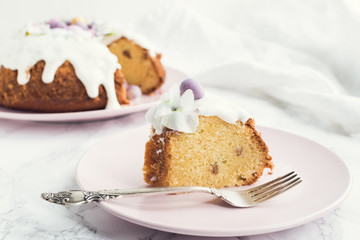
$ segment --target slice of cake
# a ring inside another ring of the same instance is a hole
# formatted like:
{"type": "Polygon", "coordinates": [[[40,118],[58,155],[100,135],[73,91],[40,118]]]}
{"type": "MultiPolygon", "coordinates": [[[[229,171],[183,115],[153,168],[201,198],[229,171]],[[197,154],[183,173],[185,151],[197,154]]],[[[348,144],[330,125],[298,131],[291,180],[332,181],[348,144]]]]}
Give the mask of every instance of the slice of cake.
{"type": "Polygon", "coordinates": [[[108,45],[110,51],[117,56],[119,62],[122,67],[122,71],[126,80],[128,84],[135,85],[139,86],[143,94],[149,94],[153,92],[157,89],[164,83],[165,77],[165,71],[160,61],[161,59],[161,54],[156,54],[152,57],[148,49],[141,46],[137,43],[131,40],[126,37],[122,36],[108,45]]]}
{"type": "Polygon", "coordinates": [[[192,80],[186,80],[179,86],[175,86],[167,93],[163,95],[160,104],[150,109],[146,115],[146,119],[151,123],[153,128],[150,140],[146,143],[145,160],[143,169],[145,182],[153,186],[203,186],[219,188],[252,184],[260,178],[265,168],[273,169],[273,165],[267,146],[261,137],[260,133],[256,131],[254,122],[245,111],[230,103],[210,95],[205,96],[199,84],[192,80]]]}
{"type": "Polygon", "coordinates": [[[134,38],[130,39],[124,36],[124,32],[102,23],[88,23],[80,18],[75,18],[70,21],[61,21],[54,19],[47,22],[29,24],[25,29],[0,45],[0,105],[10,108],[43,112],[65,112],[91,110],[107,108],[112,109],[120,108],[120,104],[129,104],[129,98],[139,97],[139,92],[137,88],[141,89],[143,94],[151,94],[163,84],[165,77],[165,71],[160,62],[161,54],[150,53],[148,49],[138,44],[134,38]]]}

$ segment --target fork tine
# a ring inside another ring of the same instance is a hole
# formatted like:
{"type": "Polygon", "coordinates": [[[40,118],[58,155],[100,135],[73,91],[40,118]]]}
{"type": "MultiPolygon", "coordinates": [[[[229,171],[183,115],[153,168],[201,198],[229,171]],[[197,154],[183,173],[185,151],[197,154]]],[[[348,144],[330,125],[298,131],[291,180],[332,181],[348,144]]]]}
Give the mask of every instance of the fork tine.
{"type": "Polygon", "coordinates": [[[250,196],[253,197],[254,197],[265,193],[271,190],[276,189],[274,188],[288,182],[297,176],[297,174],[293,175],[290,175],[290,176],[286,178],[281,180],[281,181],[276,182],[273,184],[266,187],[260,189],[254,192],[251,193],[254,193],[250,196]]]}
{"type": "Polygon", "coordinates": [[[290,176],[296,172],[293,171],[289,173],[279,177],[273,180],[263,184],[246,190],[247,193],[252,193],[262,189],[277,182],[290,176]]]}
{"type": "Polygon", "coordinates": [[[263,202],[272,198],[288,190],[302,182],[302,181],[299,177],[286,184],[263,194],[257,198],[253,200],[255,204],[263,202]]]}

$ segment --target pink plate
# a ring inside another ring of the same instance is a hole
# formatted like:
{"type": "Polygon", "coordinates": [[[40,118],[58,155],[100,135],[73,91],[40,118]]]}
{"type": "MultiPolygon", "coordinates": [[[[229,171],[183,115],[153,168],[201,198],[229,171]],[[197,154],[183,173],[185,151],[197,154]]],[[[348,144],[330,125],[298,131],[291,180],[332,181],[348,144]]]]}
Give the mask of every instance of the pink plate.
{"type": "MultiPolygon", "coordinates": [[[[231,207],[212,196],[204,193],[198,193],[117,199],[100,203],[100,206],[109,212],[125,220],[144,226],[160,230],[184,234],[203,236],[234,236],[258,234],[272,232],[286,229],[310,222],[331,212],[342,202],[350,191],[351,179],[349,170],[341,159],[323,146],[299,136],[270,128],[258,127],[268,145],[275,165],[273,174],[264,173],[263,177],[254,186],[293,170],[301,176],[303,182],[287,192],[257,206],[249,208],[237,208],[231,207]]],[[[150,131],[150,127],[143,127],[123,132],[91,148],[79,161],[76,174],[78,184],[84,189],[91,190],[144,187],[142,171],[144,151],[144,146],[150,131]]]]}
{"type": "Polygon", "coordinates": [[[157,103],[161,95],[161,93],[169,89],[171,85],[175,83],[179,83],[187,77],[184,73],[169,67],[165,67],[166,73],[166,81],[165,83],[158,92],[151,96],[143,96],[136,102],[131,102],[129,106],[124,106],[120,109],[114,110],[98,110],[77,112],[61,113],[40,113],[8,109],[0,106],[0,118],[7,119],[29,121],[52,122],[72,122],[91,121],[112,118],[121,116],[137,112],[146,110],[148,109],[157,103]]]}

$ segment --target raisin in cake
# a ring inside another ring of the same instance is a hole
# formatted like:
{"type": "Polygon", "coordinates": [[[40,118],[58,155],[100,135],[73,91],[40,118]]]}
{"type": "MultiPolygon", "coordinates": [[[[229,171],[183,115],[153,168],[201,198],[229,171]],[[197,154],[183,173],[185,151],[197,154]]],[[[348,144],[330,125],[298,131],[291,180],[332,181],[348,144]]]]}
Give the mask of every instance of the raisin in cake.
{"type": "Polygon", "coordinates": [[[143,169],[145,182],[153,186],[203,186],[220,188],[225,187],[248,185],[257,181],[261,176],[266,168],[271,170],[273,166],[268,148],[260,134],[255,128],[254,120],[243,110],[227,102],[208,94],[204,95],[199,84],[192,80],[186,80],[179,86],[175,86],[167,93],[163,95],[160,104],[150,109],[145,116],[152,125],[152,132],[150,140],[146,143],[145,160],[143,169]]]}

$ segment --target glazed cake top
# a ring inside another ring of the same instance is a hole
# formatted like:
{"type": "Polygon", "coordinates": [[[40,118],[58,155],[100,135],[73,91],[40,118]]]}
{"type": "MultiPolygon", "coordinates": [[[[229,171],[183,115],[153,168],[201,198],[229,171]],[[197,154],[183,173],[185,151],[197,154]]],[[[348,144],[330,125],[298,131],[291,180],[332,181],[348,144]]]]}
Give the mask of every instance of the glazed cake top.
{"type": "Polygon", "coordinates": [[[199,115],[206,116],[216,116],[229,123],[234,124],[239,120],[245,123],[251,116],[243,109],[226,100],[210,94],[204,94],[201,85],[192,79],[187,79],[180,84],[182,85],[175,85],[166,93],[164,93],[160,100],[160,103],[148,110],[145,117],[147,121],[151,123],[154,129],[156,134],[161,134],[165,128],[187,133],[191,133],[195,132],[199,123],[199,115]]]}

